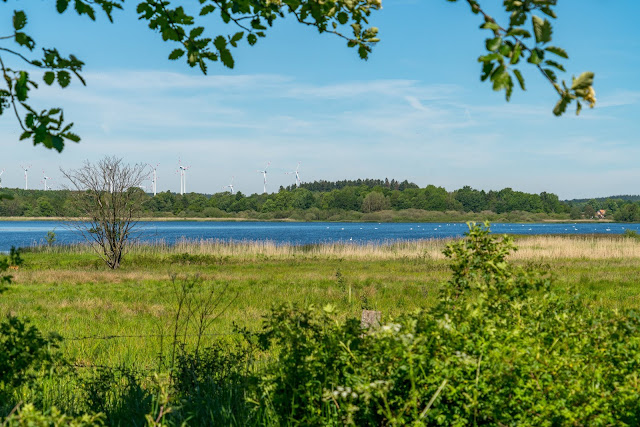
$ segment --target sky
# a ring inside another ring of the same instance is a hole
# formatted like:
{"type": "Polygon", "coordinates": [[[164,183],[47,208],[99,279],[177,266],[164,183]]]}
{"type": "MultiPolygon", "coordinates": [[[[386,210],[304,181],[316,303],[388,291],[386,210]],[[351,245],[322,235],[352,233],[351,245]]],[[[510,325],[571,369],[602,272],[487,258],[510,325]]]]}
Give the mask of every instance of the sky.
{"type": "MultiPolygon", "coordinates": [[[[231,71],[213,62],[206,76],[183,61],[168,61],[167,56],[177,45],[165,42],[135,15],[136,1],[127,1],[112,25],[102,15],[94,22],[69,12],[59,16],[50,0],[10,0],[1,4],[3,28],[9,28],[12,10],[23,9],[30,18],[26,30],[42,46],[57,46],[62,53],[73,53],[86,63],[83,74],[88,86],[83,86],[76,80],[66,89],[43,85],[31,95],[35,108],[61,106],[83,141],[68,144],[61,154],[18,140],[20,132],[13,114],[0,116],[0,167],[3,187],[24,187],[24,175],[19,165],[29,165],[29,188],[42,188],[43,170],[54,189],[66,186],[59,169],[72,169],[109,155],[121,156],[128,162],[158,165],[158,191],[180,191],[179,162],[187,167],[187,192],[218,193],[233,179],[234,188],[247,194],[263,191],[262,175],[258,173],[269,161],[267,191],[295,183],[293,172],[299,161],[302,181],[370,178],[408,180],[423,187],[430,184],[453,190],[468,185],[478,189],[497,190],[507,187],[533,193],[552,192],[564,199],[597,197],[622,194],[640,194],[640,27],[636,22],[640,12],[640,1],[564,0],[558,5],[552,43],[568,50],[566,81],[584,71],[594,71],[598,104],[594,110],[585,109],[578,118],[571,111],[559,118],[551,113],[557,97],[551,86],[534,70],[522,65],[528,91],[515,90],[510,102],[480,79],[479,55],[483,54],[486,31],[479,30],[481,19],[471,13],[465,1],[425,0],[383,0],[383,9],[372,14],[371,24],[380,28],[380,42],[366,62],[337,37],[302,26],[290,19],[279,20],[253,48],[244,42],[233,52],[237,66],[231,71]]],[[[233,33],[237,30],[212,19],[209,23],[210,34],[233,33]]],[[[499,2],[486,0],[489,10],[501,18],[499,2]]]]}

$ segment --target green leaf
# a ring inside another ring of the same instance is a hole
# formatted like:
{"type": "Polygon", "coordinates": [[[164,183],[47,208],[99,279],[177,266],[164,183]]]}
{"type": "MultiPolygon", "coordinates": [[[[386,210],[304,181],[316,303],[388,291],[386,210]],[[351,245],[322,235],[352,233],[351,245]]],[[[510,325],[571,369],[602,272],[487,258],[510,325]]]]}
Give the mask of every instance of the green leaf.
{"type": "Polygon", "coordinates": [[[56,8],[59,14],[60,13],[61,14],[65,12],[68,7],[69,3],[69,0],[56,0],[56,8]]]}
{"type": "Polygon", "coordinates": [[[48,85],[50,85],[54,82],[55,78],[55,73],[51,71],[47,71],[46,73],[45,71],[43,78],[44,82],[48,85]]]}
{"type": "Polygon", "coordinates": [[[500,55],[497,53],[492,53],[490,54],[478,57],[478,62],[490,62],[500,58],[500,55]]]}
{"type": "Polygon", "coordinates": [[[214,39],[213,43],[217,50],[218,49],[220,51],[227,49],[226,48],[227,43],[224,37],[222,36],[218,36],[214,39]]]}
{"type": "Polygon", "coordinates": [[[577,90],[586,89],[593,85],[594,76],[595,76],[593,72],[583,72],[579,77],[573,80],[571,88],[573,90],[577,90]]]}
{"type": "Polygon", "coordinates": [[[21,135],[19,139],[20,140],[28,139],[31,136],[32,132],[28,131],[24,131],[21,135]]]}
{"type": "Polygon", "coordinates": [[[369,59],[368,58],[369,49],[367,47],[367,46],[361,44],[358,48],[358,53],[360,58],[365,60],[369,59]]]}
{"type": "Polygon", "coordinates": [[[16,81],[14,89],[15,88],[16,96],[20,102],[25,101],[28,96],[28,89],[29,91],[28,84],[29,82],[28,73],[24,71],[20,71],[20,77],[16,81]]]}
{"type": "Polygon", "coordinates": [[[524,38],[530,38],[532,34],[528,31],[524,29],[520,28],[511,28],[506,34],[506,36],[520,36],[524,38]]]}
{"type": "Polygon", "coordinates": [[[552,29],[550,22],[546,19],[541,18],[537,16],[533,15],[532,18],[532,22],[534,30],[535,37],[537,43],[546,43],[551,41],[552,29]]]}
{"type": "Polygon", "coordinates": [[[240,41],[243,37],[244,36],[244,32],[237,32],[231,39],[231,41],[236,42],[240,41]]]}
{"type": "Polygon", "coordinates": [[[220,59],[223,64],[227,67],[231,69],[235,68],[234,67],[234,60],[231,53],[227,48],[220,50],[220,59]]]}
{"type": "Polygon", "coordinates": [[[344,25],[348,22],[349,18],[349,15],[346,13],[342,11],[339,14],[338,12],[337,18],[338,22],[342,25],[344,25]]]}
{"type": "MultiPolygon", "coordinates": [[[[149,11],[150,7],[147,3],[140,3],[137,5],[136,12],[139,14],[147,13],[149,11]]],[[[68,3],[68,0],[58,0],[59,2],[62,1],[68,3]]]]}
{"type": "Polygon", "coordinates": [[[545,63],[546,64],[555,68],[561,71],[566,71],[564,67],[560,64],[552,60],[546,60],[545,63]]]}
{"type": "Polygon", "coordinates": [[[237,42],[241,40],[243,38],[244,34],[244,32],[237,32],[229,41],[229,42],[233,47],[237,47],[237,42]]]}
{"type": "Polygon", "coordinates": [[[255,45],[257,41],[257,37],[256,35],[251,33],[247,37],[247,41],[251,46],[255,45]]]}
{"type": "Polygon", "coordinates": [[[497,37],[495,38],[486,40],[486,46],[487,50],[491,51],[495,51],[499,48],[502,43],[502,39],[501,37],[497,37]]]}
{"type": "Polygon", "coordinates": [[[525,81],[521,73],[518,69],[514,69],[513,72],[516,77],[521,88],[524,92],[526,90],[525,83],[525,81]]]}
{"type": "Polygon", "coordinates": [[[176,60],[183,56],[185,53],[186,52],[182,49],[174,49],[170,54],[168,58],[170,60],[176,60]]]}
{"type": "Polygon", "coordinates": [[[68,139],[74,142],[80,142],[81,138],[76,134],[71,132],[66,132],[63,136],[67,139],[68,139]]]}
{"type": "Polygon", "coordinates": [[[515,64],[518,63],[521,55],[522,49],[522,45],[519,43],[517,43],[513,50],[512,55],[510,61],[511,64],[515,64]]]}
{"type": "Polygon", "coordinates": [[[31,50],[35,47],[35,43],[33,39],[25,33],[23,32],[16,32],[15,35],[15,40],[19,45],[24,46],[31,50]]]}
{"type": "Polygon", "coordinates": [[[528,62],[533,64],[536,65],[540,64],[542,62],[542,58],[539,55],[539,50],[537,49],[535,49],[531,51],[530,56],[528,60],[528,62]]]}
{"type": "Polygon", "coordinates": [[[545,6],[543,5],[540,9],[542,12],[551,17],[555,19],[557,17],[555,13],[549,6],[545,6]]]}
{"type": "Polygon", "coordinates": [[[567,107],[571,101],[571,97],[563,96],[558,102],[554,108],[553,110],[553,114],[557,116],[560,116],[566,111],[567,107]]]}
{"type": "Polygon", "coordinates": [[[491,74],[493,71],[494,67],[494,63],[490,62],[485,62],[482,68],[481,81],[485,81],[491,74]]]}
{"type": "Polygon", "coordinates": [[[59,152],[63,152],[62,151],[64,147],[64,142],[62,137],[55,135],[51,137],[51,146],[59,152]]]}
{"type": "Polygon", "coordinates": [[[511,79],[505,67],[506,66],[500,66],[492,73],[491,79],[493,82],[493,90],[498,91],[502,89],[507,87],[511,79]]]}
{"type": "Polygon", "coordinates": [[[27,22],[27,18],[25,12],[23,11],[14,11],[13,22],[13,26],[16,31],[20,30],[25,27],[27,22]]]}
{"type": "Polygon", "coordinates": [[[488,22],[484,22],[480,27],[482,29],[487,29],[491,30],[496,31],[500,30],[500,26],[496,23],[495,22],[487,21],[488,22]]]}
{"type": "Polygon", "coordinates": [[[200,16],[204,16],[213,12],[214,10],[215,12],[215,6],[210,4],[209,4],[203,7],[200,12],[200,16]]]}
{"type": "Polygon", "coordinates": [[[563,58],[568,59],[568,55],[566,51],[564,49],[557,47],[553,46],[549,46],[544,49],[549,52],[559,56],[563,58]]]}
{"type": "Polygon", "coordinates": [[[57,72],[57,78],[59,85],[63,88],[67,87],[70,83],[70,76],[69,72],[62,70],[57,72]]]}
{"type": "Polygon", "coordinates": [[[500,54],[506,57],[508,57],[510,56],[512,51],[512,47],[509,44],[505,43],[500,46],[498,50],[500,54]]]}
{"type": "Polygon", "coordinates": [[[190,38],[194,39],[200,36],[204,31],[204,27],[196,27],[191,30],[189,36],[190,38]]]}
{"type": "Polygon", "coordinates": [[[548,68],[544,68],[543,71],[554,83],[557,82],[557,78],[555,72],[552,70],[548,68]]]}

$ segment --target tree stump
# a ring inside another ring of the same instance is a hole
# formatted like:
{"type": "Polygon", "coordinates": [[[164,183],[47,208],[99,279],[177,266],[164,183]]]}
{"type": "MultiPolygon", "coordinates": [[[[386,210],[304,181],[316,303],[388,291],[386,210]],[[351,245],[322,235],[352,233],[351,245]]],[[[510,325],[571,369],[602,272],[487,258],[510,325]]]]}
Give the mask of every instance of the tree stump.
{"type": "Polygon", "coordinates": [[[375,328],[380,326],[381,318],[381,311],[363,310],[361,320],[361,325],[362,329],[367,329],[371,327],[375,328]]]}

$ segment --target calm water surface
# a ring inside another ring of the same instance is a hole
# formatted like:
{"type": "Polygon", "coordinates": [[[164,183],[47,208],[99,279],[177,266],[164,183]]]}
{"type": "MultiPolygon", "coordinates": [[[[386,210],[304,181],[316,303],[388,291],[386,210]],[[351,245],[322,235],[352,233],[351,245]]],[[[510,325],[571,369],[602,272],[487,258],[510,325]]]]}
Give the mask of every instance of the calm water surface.
{"type": "MultiPolygon", "coordinates": [[[[168,222],[141,222],[140,239],[146,241],[155,241],[162,240],[171,243],[181,239],[218,239],[226,241],[272,241],[279,244],[306,244],[342,241],[350,241],[358,243],[381,243],[389,241],[457,237],[462,235],[469,228],[463,223],[290,223],[268,222],[199,222],[172,221],[168,222]]],[[[24,247],[45,242],[47,231],[54,230],[58,244],[72,243],[82,241],[81,237],[61,223],[49,221],[0,221],[0,251],[8,251],[12,246],[24,247]]],[[[627,229],[640,231],[640,224],[602,223],[542,223],[538,224],[494,223],[491,227],[493,232],[499,233],[541,235],[546,234],[622,234],[627,229]]]]}

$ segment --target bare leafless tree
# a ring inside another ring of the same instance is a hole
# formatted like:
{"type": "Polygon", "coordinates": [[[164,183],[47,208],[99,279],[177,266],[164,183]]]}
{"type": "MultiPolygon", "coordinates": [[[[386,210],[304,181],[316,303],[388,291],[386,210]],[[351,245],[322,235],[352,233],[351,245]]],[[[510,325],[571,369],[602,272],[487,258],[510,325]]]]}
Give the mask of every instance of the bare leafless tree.
{"type": "Polygon", "coordinates": [[[139,187],[148,176],[149,172],[146,165],[140,164],[131,165],[124,163],[120,157],[106,157],[94,164],[86,161],[81,168],[72,170],[60,170],[71,183],[74,203],[84,221],[74,221],[69,223],[71,227],[79,232],[111,269],[115,269],[120,266],[126,245],[132,236],[141,214],[145,192],[139,187]]]}

